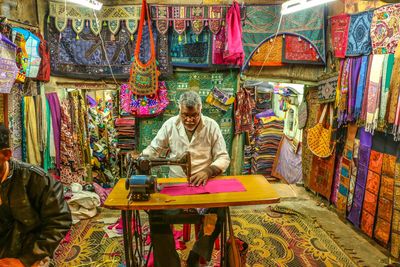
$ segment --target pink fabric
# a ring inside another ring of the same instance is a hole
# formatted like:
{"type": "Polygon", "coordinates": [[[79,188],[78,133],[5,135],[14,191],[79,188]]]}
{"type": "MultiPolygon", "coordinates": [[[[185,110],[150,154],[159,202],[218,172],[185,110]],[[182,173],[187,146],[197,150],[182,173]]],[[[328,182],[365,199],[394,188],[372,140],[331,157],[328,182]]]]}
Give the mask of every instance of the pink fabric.
{"type": "Polygon", "coordinates": [[[242,29],[240,12],[240,8],[238,3],[235,0],[232,5],[227,12],[226,19],[226,39],[227,37],[226,45],[224,53],[224,64],[231,64],[235,65],[242,66],[244,61],[244,52],[242,42],[242,29]]]}
{"type": "Polygon", "coordinates": [[[226,192],[242,192],[246,191],[245,187],[243,186],[241,182],[236,179],[228,179],[224,180],[209,180],[205,186],[190,186],[186,183],[174,185],[166,186],[162,189],[160,193],[169,195],[174,196],[191,195],[202,194],[221,193],[226,192]]]}

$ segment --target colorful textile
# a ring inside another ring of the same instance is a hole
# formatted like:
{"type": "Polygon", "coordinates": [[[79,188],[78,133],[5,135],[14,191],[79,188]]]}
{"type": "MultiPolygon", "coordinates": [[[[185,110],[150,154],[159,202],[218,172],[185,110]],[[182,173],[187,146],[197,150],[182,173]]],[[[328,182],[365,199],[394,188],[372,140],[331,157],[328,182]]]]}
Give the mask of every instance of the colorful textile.
{"type": "Polygon", "coordinates": [[[189,30],[185,31],[181,34],[179,34],[175,31],[169,31],[170,50],[171,62],[173,66],[192,67],[208,67],[212,48],[211,43],[212,37],[210,32],[208,29],[204,29],[200,34],[196,34],[193,30],[189,30]]]}
{"type": "Polygon", "coordinates": [[[39,70],[39,71],[36,78],[40,81],[47,82],[50,80],[50,54],[47,42],[42,36],[39,31],[36,36],[40,39],[39,52],[41,59],[39,70]]]}
{"type": "Polygon", "coordinates": [[[356,90],[355,103],[353,116],[356,121],[360,118],[361,112],[361,104],[363,103],[363,99],[366,85],[366,82],[368,67],[369,56],[363,56],[362,59],[361,64],[361,68],[359,74],[359,78],[356,90]]]}
{"type": "Polygon", "coordinates": [[[54,93],[47,93],[46,96],[47,100],[48,100],[51,112],[51,119],[53,136],[55,153],[56,153],[55,158],[55,164],[57,169],[60,169],[61,160],[60,157],[60,147],[61,125],[61,108],[59,99],[57,93],[53,92],[54,93]]]}
{"type": "Polygon", "coordinates": [[[350,188],[350,182],[353,169],[354,154],[355,138],[357,133],[357,129],[358,129],[356,124],[349,124],[347,131],[347,136],[341,164],[340,177],[340,182],[338,192],[337,205],[337,209],[338,213],[344,217],[346,217],[347,209],[347,205],[350,188]]]}
{"type": "Polygon", "coordinates": [[[160,77],[166,78],[172,75],[173,69],[171,62],[169,50],[168,33],[168,31],[166,34],[162,33],[158,34],[157,41],[157,47],[156,45],[157,50],[157,54],[158,68],[160,72],[160,77]]]}
{"type": "Polygon", "coordinates": [[[386,122],[386,117],[387,107],[389,96],[389,90],[392,74],[394,62],[394,55],[392,54],[386,54],[385,57],[383,65],[382,79],[381,84],[381,91],[380,102],[379,113],[378,124],[381,129],[385,128],[386,122]]]}
{"type": "Polygon", "coordinates": [[[41,156],[39,148],[38,140],[38,128],[36,114],[35,105],[34,100],[32,96],[24,96],[24,118],[25,118],[23,127],[25,128],[26,138],[27,162],[31,164],[40,166],[41,162],[41,156]]]}
{"type": "Polygon", "coordinates": [[[368,89],[367,87],[368,92],[366,97],[368,98],[366,111],[367,111],[365,126],[366,131],[373,134],[377,126],[379,114],[379,109],[381,86],[382,73],[383,69],[383,64],[385,56],[383,55],[373,55],[372,62],[371,71],[368,83],[368,89]]]}
{"type": "Polygon", "coordinates": [[[356,227],[360,227],[361,214],[367,178],[369,162],[370,157],[370,153],[372,146],[372,135],[366,131],[362,128],[360,131],[360,144],[358,153],[359,157],[358,158],[357,175],[352,206],[347,217],[349,221],[351,221],[356,227]]]}
{"type": "Polygon", "coordinates": [[[295,151],[288,138],[284,136],[281,140],[279,148],[275,158],[273,167],[272,176],[285,180],[289,184],[293,184],[298,183],[302,181],[302,169],[301,150],[301,146],[298,151],[295,151]]]}
{"type": "Polygon", "coordinates": [[[224,180],[209,180],[205,186],[192,186],[187,183],[172,185],[165,185],[159,193],[174,196],[190,195],[205,194],[224,193],[231,192],[245,192],[246,190],[242,183],[236,179],[228,179],[224,180]]]}
{"type": "Polygon", "coordinates": [[[348,42],[348,37],[350,22],[350,15],[346,14],[339,14],[341,15],[332,16],[331,19],[331,25],[332,45],[334,50],[335,56],[336,57],[340,58],[344,58],[346,55],[347,46],[348,42]]]}
{"type": "Polygon", "coordinates": [[[26,76],[26,72],[28,64],[28,55],[26,49],[26,41],[21,33],[17,32],[16,31],[15,38],[13,38],[13,42],[17,45],[16,63],[19,70],[19,72],[17,75],[16,82],[23,83],[25,82],[26,76]]]}
{"type": "MultiPolygon", "coordinates": [[[[74,5],[67,5],[67,11],[64,10],[64,4],[60,3],[50,2],[49,22],[46,27],[48,44],[51,55],[51,75],[88,79],[111,78],[113,73],[116,78],[126,79],[129,76],[130,64],[135,44],[136,34],[140,12],[140,6],[131,5],[117,6],[104,6],[97,14],[100,23],[97,23],[92,10],[88,8],[84,8],[74,5]],[[105,50],[103,49],[102,40],[104,41],[105,50]],[[109,63],[112,65],[110,70],[109,63]]],[[[144,43],[141,47],[141,54],[140,59],[147,62],[149,51],[149,45],[144,43]]],[[[147,26],[144,26],[143,40],[149,40],[147,26]]],[[[156,40],[156,33],[153,38],[156,40]]]]}
{"type": "Polygon", "coordinates": [[[368,92],[370,76],[371,75],[372,61],[374,55],[371,54],[369,57],[368,64],[367,72],[366,81],[364,92],[361,108],[360,120],[365,122],[367,113],[368,99],[368,92]]]}
{"type": "Polygon", "coordinates": [[[400,4],[394,4],[390,5],[387,5],[374,10],[374,12],[371,24],[371,29],[370,31],[372,44],[373,54],[394,54],[397,46],[400,39],[400,31],[398,26],[400,23],[400,4]]]}
{"type": "Polygon", "coordinates": [[[240,10],[239,4],[235,0],[227,11],[226,20],[226,41],[224,53],[223,57],[225,65],[226,64],[240,66],[242,66],[244,62],[244,54],[242,42],[242,30],[240,10]]]}
{"type": "Polygon", "coordinates": [[[10,93],[12,87],[19,71],[19,70],[16,64],[16,56],[17,46],[13,43],[4,35],[0,34],[0,93],[10,93]]]}
{"type": "Polygon", "coordinates": [[[226,27],[221,27],[221,28],[218,33],[213,35],[212,50],[212,64],[220,65],[225,63],[223,57],[225,48],[226,38],[226,27]]]}
{"type": "Polygon", "coordinates": [[[398,161],[396,163],[395,169],[394,192],[393,215],[392,219],[391,242],[391,255],[396,258],[400,258],[400,157],[398,157],[398,161]]]}
{"type": "Polygon", "coordinates": [[[248,133],[253,131],[254,125],[252,115],[252,111],[255,107],[255,103],[254,99],[251,94],[249,89],[242,88],[236,93],[235,108],[235,134],[240,134],[244,132],[248,133]]]}
{"type": "Polygon", "coordinates": [[[349,79],[351,71],[351,69],[353,58],[345,58],[347,59],[342,60],[343,67],[341,67],[340,82],[340,86],[338,86],[339,91],[338,104],[338,125],[339,127],[344,124],[345,124],[347,120],[348,104],[349,79]]]}
{"type": "Polygon", "coordinates": [[[350,24],[348,32],[348,42],[347,47],[346,56],[350,56],[369,55],[372,50],[371,39],[370,34],[371,22],[373,14],[373,11],[366,11],[361,13],[351,14],[350,17],[350,24]]]}
{"type": "Polygon", "coordinates": [[[269,39],[263,43],[251,57],[248,66],[283,66],[282,58],[283,40],[283,35],[280,35],[274,38],[269,39]]]}
{"type": "Polygon", "coordinates": [[[282,60],[284,63],[313,64],[324,64],[324,63],[319,54],[317,49],[314,45],[304,38],[296,35],[286,34],[285,37],[285,41],[283,47],[283,53],[282,60]]]}
{"type": "Polygon", "coordinates": [[[21,161],[22,157],[22,110],[23,88],[23,84],[15,83],[10,93],[8,106],[9,110],[8,114],[9,122],[8,126],[10,131],[11,142],[10,144],[13,151],[13,157],[21,161]]]}
{"type": "Polygon", "coordinates": [[[356,58],[352,58],[351,64],[351,68],[349,78],[348,102],[347,121],[352,122],[354,119],[354,113],[356,98],[359,79],[359,77],[362,61],[362,57],[354,57],[356,58]]]}
{"type": "Polygon", "coordinates": [[[336,90],[338,82],[338,76],[335,76],[328,79],[323,80],[318,83],[318,98],[320,103],[327,103],[335,101],[336,97],[336,90]]]}
{"type": "MultiPolygon", "coordinates": [[[[270,38],[276,33],[280,18],[280,11],[281,5],[251,5],[246,7],[246,15],[243,27],[243,45],[246,57],[246,62],[248,61],[251,54],[266,38],[270,38]]],[[[314,8],[305,10],[291,14],[283,16],[281,26],[281,32],[294,33],[302,36],[314,44],[317,48],[320,57],[325,63],[325,17],[324,6],[321,5],[314,8]]]]}
{"type": "Polygon", "coordinates": [[[333,176],[334,176],[335,154],[334,154],[327,158],[321,158],[314,155],[312,161],[312,165],[310,175],[309,185],[310,189],[320,194],[326,198],[326,199],[330,199],[332,186],[333,176]]]}
{"type": "MultiPolygon", "coordinates": [[[[393,75],[390,84],[388,100],[387,112],[386,117],[387,115],[387,123],[394,124],[392,132],[396,140],[400,140],[400,75],[393,75]]],[[[400,46],[398,46],[394,55],[395,59],[393,70],[393,73],[400,73],[400,46]]]]}
{"type": "Polygon", "coordinates": [[[39,70],[41,59],[39,52],[39,49],[40,39],[29,31],[22,28],[13,28],[13,39],[15,39],[15,35],[17,32],[23,35],[26,42],[26,49],[28,56],[28,63],[26,71],[26,77],[35,78],[36,78],[39,70]]]}

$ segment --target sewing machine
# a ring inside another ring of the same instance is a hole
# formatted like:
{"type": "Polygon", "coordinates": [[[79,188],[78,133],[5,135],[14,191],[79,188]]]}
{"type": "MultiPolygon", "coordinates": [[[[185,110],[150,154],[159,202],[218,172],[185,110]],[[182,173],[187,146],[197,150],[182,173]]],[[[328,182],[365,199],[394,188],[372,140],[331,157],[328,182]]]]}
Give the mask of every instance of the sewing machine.
{"type": "Polygon", "coordinates": [[[134,159],[128,157],[127,172],[127,177],[125,187],[129,191],[128,198],[131,201],[145,201],[149,200],[151,194],[157,192],[157,186],[156,177],[153,175],[151,175],[151,169],[154,167],[166,165],[170,166],[174,165],[177,166],[181,166],[187,177],[189,181],[191,174],[191,158],[189,152],[185,152],[182,156],[174,158],[150,158],[147,156],[139,156],[138,158],[134,159]]]}

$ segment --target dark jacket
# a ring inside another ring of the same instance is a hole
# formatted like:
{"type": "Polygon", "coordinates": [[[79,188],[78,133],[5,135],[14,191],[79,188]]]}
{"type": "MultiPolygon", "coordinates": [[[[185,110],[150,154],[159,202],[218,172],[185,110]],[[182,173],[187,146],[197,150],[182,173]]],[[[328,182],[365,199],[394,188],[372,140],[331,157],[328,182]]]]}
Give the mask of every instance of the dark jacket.
{"type": "Polygon", "coordinates": [[[47,256],[52,257],[55,250],[70,228],[72,221],[70,212],[67,204],[64,200],[63,187],[61,183],[56,181],[47,174],[41,168],[17,161],[10,160],[10,172],[8,178],[1,184],[0,189],[1,198],[3,203],[0,206],[0,258],[12,257],[13,258],[18,258],[27,266],[31,266],[35,261],[43,259],[47,256]]]}

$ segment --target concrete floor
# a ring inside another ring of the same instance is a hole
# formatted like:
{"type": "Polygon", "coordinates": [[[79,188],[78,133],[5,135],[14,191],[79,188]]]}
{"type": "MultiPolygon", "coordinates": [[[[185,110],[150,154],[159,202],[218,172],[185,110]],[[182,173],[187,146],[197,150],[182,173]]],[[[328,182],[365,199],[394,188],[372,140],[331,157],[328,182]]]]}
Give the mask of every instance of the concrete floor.
{"type": "Polygon", "coordinates": [[[357,229],[349,222],[340,219],[334,210],[334,207],[326,206],[330,204],[326,200],[308,191],[302,186],[290,185],[277,183],[273,185],[281,197],[281,201],[278,205],[293,209],[316,220],[326,232],[331,233],[336,237],[335,241],[348,252],[363,260],[360,264],[360,266],[367,266],[374,267],[385,266],[390,263],[392,263],[389,256],[389,252],[377,244],[377,243],[357,229]]]}

